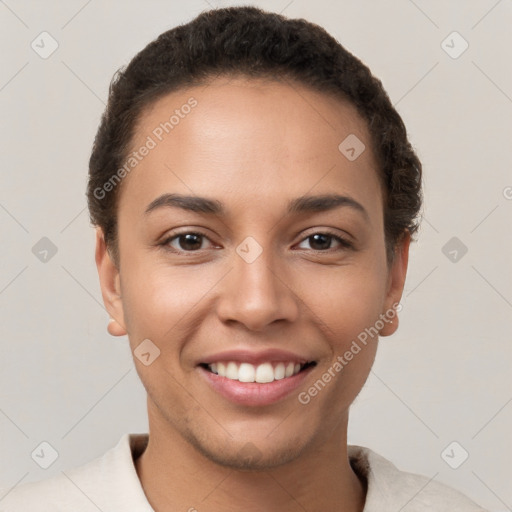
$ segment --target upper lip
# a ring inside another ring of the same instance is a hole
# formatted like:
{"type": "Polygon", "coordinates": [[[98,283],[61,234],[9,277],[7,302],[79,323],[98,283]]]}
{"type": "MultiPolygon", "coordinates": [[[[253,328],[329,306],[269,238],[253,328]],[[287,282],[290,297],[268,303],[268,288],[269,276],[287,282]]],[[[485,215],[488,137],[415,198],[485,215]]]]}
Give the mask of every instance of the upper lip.
{"type": "Polygon", "coordinates": [[[232,361],[249,363],[255,365],[266,362],[290,362],[302,364],[315,360],[304,355],[300,355],[292,352],[279,349],[269,349],[261,351],[247,350],[239,350],[229,350],[216,353],[202,358],[197,364],[210,364],[222,361],[232,361]]]}

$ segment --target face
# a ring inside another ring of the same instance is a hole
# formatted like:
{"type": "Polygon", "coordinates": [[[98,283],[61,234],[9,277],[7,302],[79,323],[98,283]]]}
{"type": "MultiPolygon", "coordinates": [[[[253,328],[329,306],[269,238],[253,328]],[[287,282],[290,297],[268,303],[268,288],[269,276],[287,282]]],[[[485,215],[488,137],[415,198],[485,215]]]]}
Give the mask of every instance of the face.
{"type": "Polygon", "coordinates": [[[397,318],[389,312],[401,297],[407,262],[408,239],[399,246],[392,264],[387,264],[384,234],[382,193],[366,125],[351,105],[299,85],[238,78],[213,80],[207,87],[196,87],[169,94],[152,105],[140,119],[132,150],[152,146],[123,180],[118,210],[119,270],[110,259],[98,229],[97,260],[105,303],[117,326],[110,332],[128,335],[134,356],[134,362],[148,395],[150,430],[178,435],[212,461],[232,467],[273,467],[297,459],[345,432],[348,409],[365,382],[374,359],[378,336],[368,336],[368,332],[390,335],[396,328],[397,318]],[[364,143],[365,149],[354,161],[337,148],[351,133],[364,143]]]}

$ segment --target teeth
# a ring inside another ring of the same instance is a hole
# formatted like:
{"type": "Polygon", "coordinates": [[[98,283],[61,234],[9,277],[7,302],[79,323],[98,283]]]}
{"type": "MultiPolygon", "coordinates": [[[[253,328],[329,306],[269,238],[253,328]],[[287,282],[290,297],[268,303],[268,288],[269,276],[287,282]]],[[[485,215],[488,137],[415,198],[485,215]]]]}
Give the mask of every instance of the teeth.
{"type": "Polygon", "coordinates": [[[238,378],[235,380],[239,380],[241,382],[254,382],[255,380],[255,375],[256,371],[255,367],[251,364],[246,363],[242,363],[239,368],[238,371],[238,378]]]}
{"type": "Polygon", "coordinates": [[[239,375],[238,368],[235,362],[229,362],[226,367],[226,371],[225,376],[230,379],[237,380],[239,375]]]}
{"type": "MultiPolygon", "coordinates": [[[[258,366],[256,370],[255,381],[259,383],[266,383],[273,382],[274,378],[274,369],[270,363],[263,363],[258,366]]],[[[300,369],[300,364],[299,367],[300,369]]]]}
{"type": "Polygon", "coordinates": [[[273,364],[269,361],[256,366],[249,363],[239,363],[232,361],[220,362],[209,364],[208,367],[212,372],[229,379],[247,383],[257,382],[258,383],[268,383],[290,377],[298,373],[303,368],[301,364],[292,362],[286,363],[281,362],[273,364]]]}
{"type": "Polygon", "coordinates": [[[278,363],[275,368],[274,371],[274,379],[277,380],[283,379],[285,376],[285,367],[284,363],[278,363]]]}

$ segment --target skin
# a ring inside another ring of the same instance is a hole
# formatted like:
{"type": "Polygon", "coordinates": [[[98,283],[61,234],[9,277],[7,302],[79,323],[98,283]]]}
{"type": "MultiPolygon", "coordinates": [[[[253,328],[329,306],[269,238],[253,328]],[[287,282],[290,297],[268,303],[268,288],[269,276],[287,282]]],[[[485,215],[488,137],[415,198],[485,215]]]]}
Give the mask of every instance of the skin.
{"type": "MultiPolygon", "coordinates": [[[[139,148],[154,129],[193,95],[199,104],[123,180],[118,210],[119,266],[115,266],[106,247],[101,228],[97,228],[96,259],[104,302],[111,317],[109,332],[118,336],[128,334],[132,352],[145,339],[150,339],[162,353],[147,367],[134,356],[134,363],[148,395],[149,443],[143,455],[136,460],[136,470],[154,511],[197,509],[201,511],[321,510],[362,511],[367,489],[348,463],[347,428],[349,407],[368,378],[377,347],[376,336],[305,406],[298,401],[297,394],[311,387],[348,349],[357,336],[400,300],[406,274],[409,244],[408,235],[398,244],[391,265],[386,261],[382,193],[367,127],[352,105],[297,84],[240,78],[217,78],[207,85],[178,91],[159,99],[140,119],[132,148],[139,148]],[[306,355],[317,363],[298,390],[277,403],[258,407],[238,406],[217,393],[200,377],[197,363],[203,357],[223,350],[243,348],[256,351],[275,347],[306,355]],[[147,206],[164,192],[208,197],[222,202],[227,212],[222,216],[187,211],[174,207],[161,207],[146,215],[147,206]],[[327,211],[287,215],[287,201],[302,196],[334,193],[349,197],[361,204],[367,215],[347,205],[327,211]],[[366,150],[352,163],[339,152],[338,145],[351,133],[366,144],[366,150]],[[236,253],[237,246],[249,235],[261,245],[262,255],[249,264],[236,253]],[[193,251],[181,236],[159,246],[177,232],[203,232],[205,237],[192,240],[200,248],[193,251]],[[328,231],[353,243],[350,249],[329,238],[315,242],[311,235],[328,231]],[[251,462],[239,457],[249,447],[259,455],[251,462]]],[[[396,317],[379,331],[380,337],[394,333],[399,323],[396,317]]]]}

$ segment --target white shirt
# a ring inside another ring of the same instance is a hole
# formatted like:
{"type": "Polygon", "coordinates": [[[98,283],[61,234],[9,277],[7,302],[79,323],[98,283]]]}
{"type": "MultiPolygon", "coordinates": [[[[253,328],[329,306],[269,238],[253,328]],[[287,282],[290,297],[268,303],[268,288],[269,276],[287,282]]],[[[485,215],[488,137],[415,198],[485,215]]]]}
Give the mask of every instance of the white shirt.
{"type": "MultiPolygon", "coordinates": [[[[122,436],[117,445],[101,456],[86,464],[40,481],[21,484],[10,490],[4,490],[0,496],[0,510],[6,512],[112,512],[154,512],[147,499],[136,472],[134,461],[144,450],[148,441],[148,434],[127,434],[122,436]]],[[[455,489],[420,475],[400,471],[389,461],[368,448],[348,444],[348,452],[352,467],[361,476],[367,480],[368,487],[364,512],[413,512],[487,512],[455,489]]]]}

